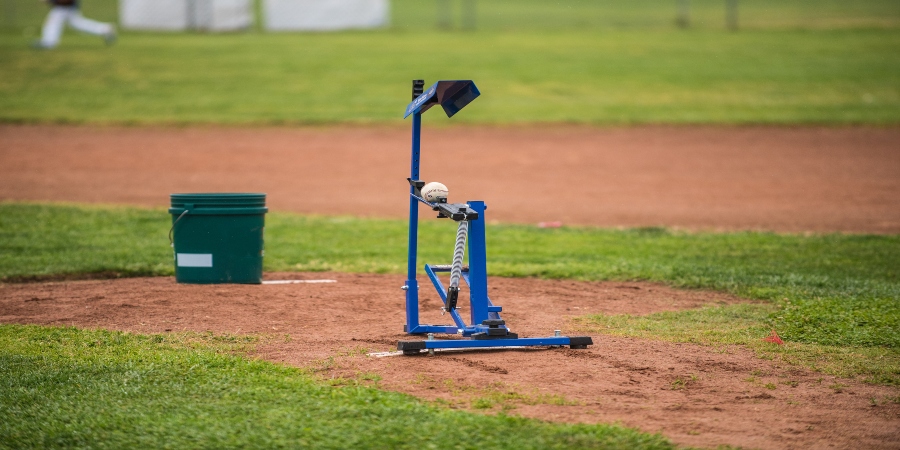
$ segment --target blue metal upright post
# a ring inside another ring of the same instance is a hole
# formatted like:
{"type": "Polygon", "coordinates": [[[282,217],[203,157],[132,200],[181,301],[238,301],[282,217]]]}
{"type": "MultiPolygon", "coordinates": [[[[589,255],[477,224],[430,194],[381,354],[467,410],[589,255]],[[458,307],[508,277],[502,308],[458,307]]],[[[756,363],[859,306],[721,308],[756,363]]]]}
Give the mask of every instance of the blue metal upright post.
{"type": "Polygon", "coordinates": [[[478,325],[489,318],[488,305],[489,307],[486,264],[485,217],[486,204],[482,201],[468,201],[469,206],[478,214],[478,219],[469,222],[469,238],[468,242],[469,258],[469,277],[471,312],[471,325],[478,325]]]}
{"type": "MultiPolygon", "coordinates": [[[[416,187],[411,185],[410,189],[408,251],[408,277],[406,283],[406,331],[411,332],[419,326],[418,295],[418,284],[416,278],[417,250],[418,201],[413,196],[416,187]]],[[[413,114],[412,131],[411,166],[410,178],[418,181],[420,173],[420,161],[421,113],[417,112],[413,114]]]]}

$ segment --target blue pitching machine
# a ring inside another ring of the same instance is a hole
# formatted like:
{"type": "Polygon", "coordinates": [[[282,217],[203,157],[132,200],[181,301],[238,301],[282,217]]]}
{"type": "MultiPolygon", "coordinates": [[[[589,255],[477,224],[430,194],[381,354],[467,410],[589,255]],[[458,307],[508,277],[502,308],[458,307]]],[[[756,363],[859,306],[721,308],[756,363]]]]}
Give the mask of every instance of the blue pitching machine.
{"type": "Polygon", "coordinates": [[[407,106],[404,118],[412,116],[412,142],[410,187],[408,253],[408,277],[402,289],[406,291],[406,324],[403,331],[413,335],[426,335],[428,340],[400,341],[397,348],[405,355],[413,355],[437,349],[459,349],[546,346],[568,346],[574,349],[584,349],[593,344],[592,339],[586,336],[568,337],[556,332],[555,336],[527,338],[510,332],[500,314],[503,307],[493,304],[488,296],[485,233],[485,211],[487,207],[483,201],[469,201],[465,203],[448,203],[445,195],[432,195],[430,191],[423,194],[426,183],[420,180],[420,144],[422,115],[433,106],[440,105],[448,117],[452,117],[481,94],[472,80],[446,80],[437,82],[425,90],[423,80],[413,80],[413,101],[407,106]],[[419,323],[419,286],[416,278],[418,223],[418,210],[420,202],[439,214],[438,218],[449,219],[458,223],[456,240],[451,265],[426,264],[423,268],[443,302],[442,314],[448,313],[454,325],[431,325],[419,323]],[[460,279],[468,285],[470,302],[470,324],[465,323],[457,307],[460,289],[460,279]],[[445,287],[437,274],[450,272],[449,287],[445,287]],[[469,256],[469,265],[462,264],[467,245],[469,256]],[[434,339],[437,334],[452,335],[452,339],[434,339]]]}

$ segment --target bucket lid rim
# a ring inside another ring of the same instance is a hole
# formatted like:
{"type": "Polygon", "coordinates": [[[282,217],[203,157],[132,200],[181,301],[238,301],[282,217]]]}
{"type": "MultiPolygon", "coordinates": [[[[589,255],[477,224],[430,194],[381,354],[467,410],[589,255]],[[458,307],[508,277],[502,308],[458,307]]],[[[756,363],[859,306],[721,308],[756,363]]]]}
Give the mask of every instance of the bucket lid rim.
{"type": "Polygon", "coordinates": [[[245,197],[256,196],[265,196],[267,193],[250,193],[228,192],[223,192],[219,193],[173,193],[169,195],[173,197],[180,196],[198,196],[202,197],[233,196],[245,197]]]}

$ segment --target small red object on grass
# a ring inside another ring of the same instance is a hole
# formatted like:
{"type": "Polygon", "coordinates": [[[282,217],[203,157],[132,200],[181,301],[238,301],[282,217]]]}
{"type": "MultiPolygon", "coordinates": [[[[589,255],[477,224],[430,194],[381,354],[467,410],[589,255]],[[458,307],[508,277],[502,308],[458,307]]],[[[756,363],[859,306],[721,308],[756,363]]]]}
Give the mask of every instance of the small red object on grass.
{"type": "Polygon", "coordinates": [[[782,345],[784,344],[783,340],[779,337],[775,330],[773,329],[768,337],[763,338],[762,340],[766,342],[769,342],[774,343],[778,345],[782,345]]]}

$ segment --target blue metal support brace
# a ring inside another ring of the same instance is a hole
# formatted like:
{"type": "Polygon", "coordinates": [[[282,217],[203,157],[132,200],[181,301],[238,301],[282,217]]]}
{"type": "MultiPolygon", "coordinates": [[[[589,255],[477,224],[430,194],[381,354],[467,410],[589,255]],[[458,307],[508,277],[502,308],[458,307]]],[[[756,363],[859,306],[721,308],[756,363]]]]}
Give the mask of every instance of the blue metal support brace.
{"type": "MultiPolygon", "coordinates": [[[[425,268],[426,274],[428,275],[436,289],[444,304],[446,307],[447,301],[447,291],[431,266],[426,263],[425,268]]],[[[449,311],[451,317],[456,325],[458,330],[463,330],[465,334],[466,326],[459,314],[457,308],[449,311]]]]}

